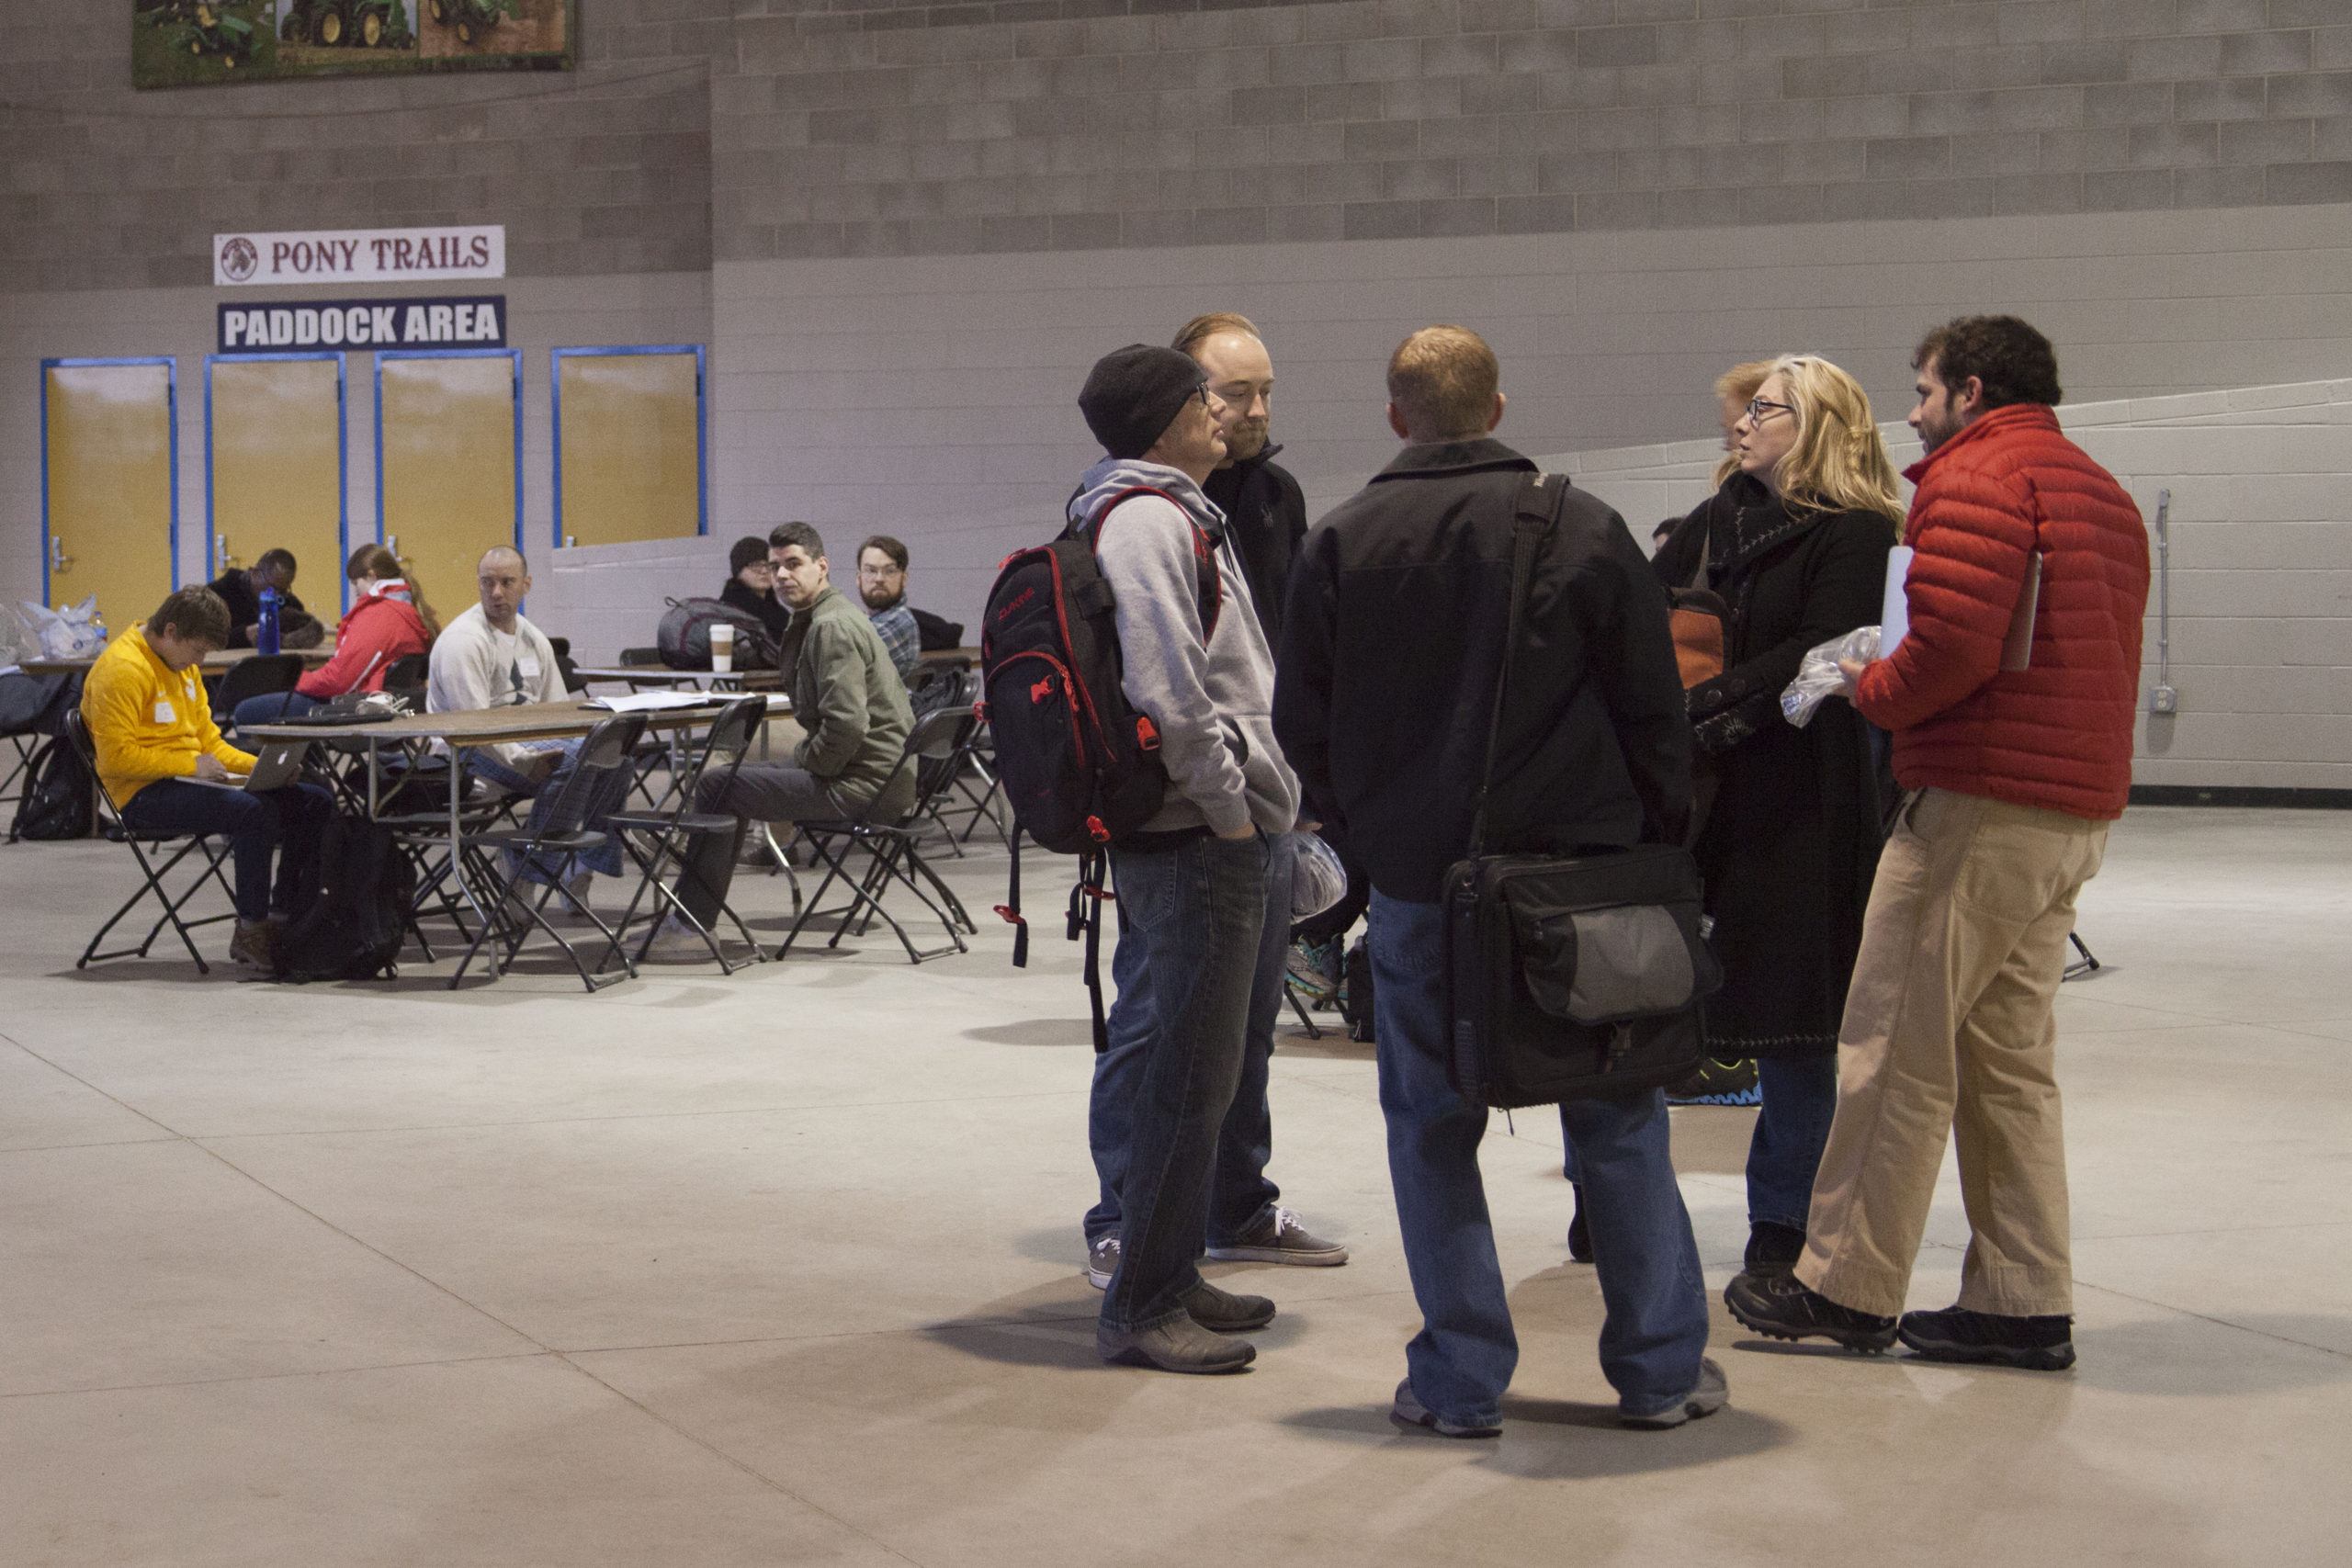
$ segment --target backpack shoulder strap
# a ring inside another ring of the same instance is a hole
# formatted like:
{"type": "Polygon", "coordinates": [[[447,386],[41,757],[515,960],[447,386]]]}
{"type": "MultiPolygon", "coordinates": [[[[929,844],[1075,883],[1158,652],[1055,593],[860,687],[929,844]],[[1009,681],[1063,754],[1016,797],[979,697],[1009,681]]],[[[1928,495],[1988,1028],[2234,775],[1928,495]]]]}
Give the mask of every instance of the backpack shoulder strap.
{"type": "Polygon", "coordinates": [[[1176,498],[1158,487],[1134,486],[1114,494],[1084,521],[1073,520],[1069,527],[1072,535],[1082,533],[1093,552],[1099,555],[1102,525],[1115,507],[1126,501],[1141,495],[1156,495],[1174,505],[1191,526],[1196,570],[1196,590],[1204,630],[1204,644],[1213,636],[1223,606],[1222,582],[1216,556],[1216,547],[1207,534],[1176,498]]]}

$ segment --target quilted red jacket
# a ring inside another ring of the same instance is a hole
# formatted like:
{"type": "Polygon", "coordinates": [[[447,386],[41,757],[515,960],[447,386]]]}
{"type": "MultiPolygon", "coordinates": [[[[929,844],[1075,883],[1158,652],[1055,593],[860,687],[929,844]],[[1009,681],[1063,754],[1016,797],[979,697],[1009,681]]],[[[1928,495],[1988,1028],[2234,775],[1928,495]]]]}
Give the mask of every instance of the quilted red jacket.
{"type": "Polygon", "coordinates": [[[1917,552],[1907,578],[1909,632],[1893,657],[1871,663],[1859,681],[1858,708],[1894,735],[1894,775],[1905,788],[1937,787],[2103,820],[2120,817],[2128,796],[2149,570],[2147,533],[2136,505],[2112,477],[2064,435],[2049,405],[2016,403],[1984,415],[1905,473],[1917,486],[1905,537],[1917,552]],[[2001,651],[2031,551],[2044,556],[2030,669],[2001,671],[2001,651]]]}

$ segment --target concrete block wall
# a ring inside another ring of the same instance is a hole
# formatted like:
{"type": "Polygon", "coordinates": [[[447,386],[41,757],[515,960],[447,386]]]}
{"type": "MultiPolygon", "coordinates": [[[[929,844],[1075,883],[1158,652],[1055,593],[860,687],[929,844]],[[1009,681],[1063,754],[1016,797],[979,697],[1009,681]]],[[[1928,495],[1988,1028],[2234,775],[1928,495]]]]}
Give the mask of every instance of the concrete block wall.
{"type": "MultiPolygon", "coordinates": [[[[2144,695],[2158,682],[2158,604],[2151,594],[2133,778],[2139,784],[2342,789],[2352,786],[2352,381],[2339,380],[2065,406],[2059,411],[2068,434],[2125,484],[2154,528],[2160,492],[2170,491],[2170,672],[2179,705],[2176,715],[2150,715],[2144,695]]],[[[1645,545],[1657,520],[1686,512],[1710,493],[1718,445],[1701,441],[1552,456],[1544,461],[1617,507],[1645,545]]],[[[1898,467],[1917,459],[1919,446],[1902,424],[1883,427],[1898,467]]]]}
{"type": "Polygon", "coordinates": [[[1210,0],[1035,0],[937,6],[769,0],[741,8],[714,89],[715,248],[720,259],[1075,250],[2252,206],[2352,200],[2352,18],[2335,0],[1365,0],[1230,6],[1210,0]]]}

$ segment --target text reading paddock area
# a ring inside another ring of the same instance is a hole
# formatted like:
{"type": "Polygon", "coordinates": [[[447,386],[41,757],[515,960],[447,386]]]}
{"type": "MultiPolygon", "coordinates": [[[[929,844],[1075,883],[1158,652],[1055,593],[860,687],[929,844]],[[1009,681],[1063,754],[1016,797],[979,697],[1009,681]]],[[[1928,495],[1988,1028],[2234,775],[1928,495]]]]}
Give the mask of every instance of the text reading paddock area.
{"type": "Polygon", "coordinates": [[[505,296],[368,300],[218,307],[218,353],[253,353],[294,346],[440,345],[504,347],[505,296]]]}

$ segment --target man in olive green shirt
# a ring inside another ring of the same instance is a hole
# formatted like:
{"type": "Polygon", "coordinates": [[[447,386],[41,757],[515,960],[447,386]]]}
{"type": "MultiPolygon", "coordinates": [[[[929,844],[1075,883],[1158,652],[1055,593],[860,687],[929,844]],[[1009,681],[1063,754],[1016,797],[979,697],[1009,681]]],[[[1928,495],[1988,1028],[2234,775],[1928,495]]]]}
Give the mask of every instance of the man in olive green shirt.
{"type": "Polygon", "coordinates": [[[812,525],[796,521],[771,535],[779,595],[794,611],[782,661],[790,674],[795,716],[806,733],[788,764],[745,761],[729,779],[707,777],[697,790],[697,809],[735,815],[735,833],[701,835],[687,861],[679,889],[681,905],[706,930],[724,900],[748,823],[868,818],[896,824],[913,807],[916,772],[904,749],[913,724],[907,694],[883,642],[859,606],[831,585],[821,536],[812,525]]]}

